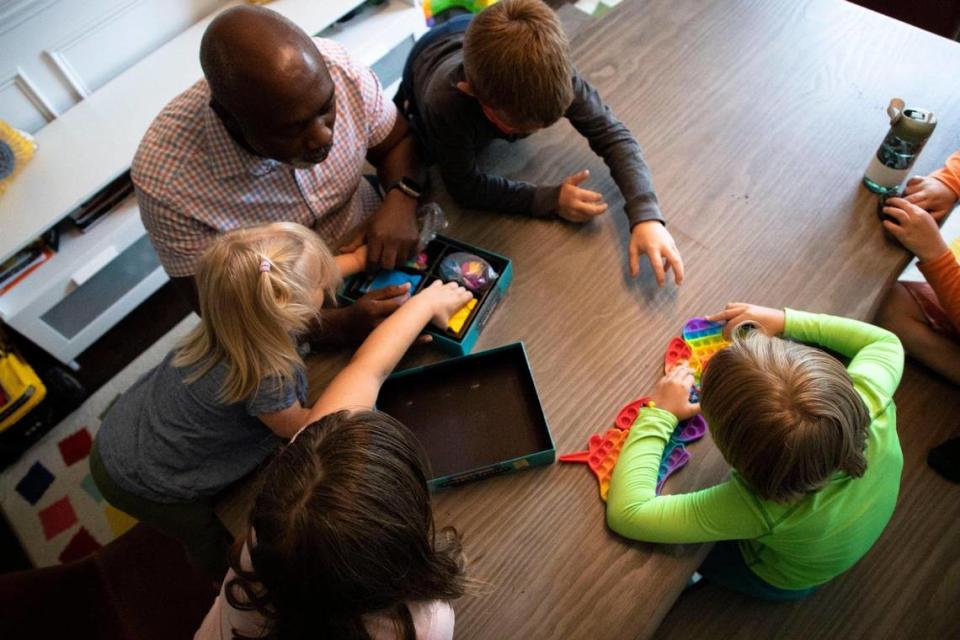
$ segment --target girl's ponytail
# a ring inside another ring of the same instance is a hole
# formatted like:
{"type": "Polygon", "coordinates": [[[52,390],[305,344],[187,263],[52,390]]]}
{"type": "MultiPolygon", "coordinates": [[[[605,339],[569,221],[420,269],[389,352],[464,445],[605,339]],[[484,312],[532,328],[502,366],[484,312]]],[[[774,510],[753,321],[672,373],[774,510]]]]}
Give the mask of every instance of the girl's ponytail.
{"type": "Polygon", "coordinates": [[[202,321],[181,343],[174,361],[176,367],[195,367],[186,377],[187,382],[195,381],[223,359],[228,365],[220,399],[226,403],[240,402],[253,395],[265,380],[272,384],[288,383],[303,364],[297,351],[296,338],[305,333],[316,319],[321,298],[317,290],[331,297],[339,281],[339,273],[330,251],[314,232],[295,223],[273,223],[232,231],[217,238],[201,257],[196,276],[202,321]]]}

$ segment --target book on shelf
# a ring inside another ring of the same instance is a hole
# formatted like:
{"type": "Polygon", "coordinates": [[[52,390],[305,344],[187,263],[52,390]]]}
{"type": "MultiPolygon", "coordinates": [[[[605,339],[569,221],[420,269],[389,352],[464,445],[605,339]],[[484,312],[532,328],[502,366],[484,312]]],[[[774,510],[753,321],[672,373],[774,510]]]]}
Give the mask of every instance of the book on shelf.
{"type": "Polygon", "coordinates": [[[38,240],[12,256],[0,265],[0,296],[9,291],[42,264],[51,258],[56,253],[44,240],[38,240]]]}

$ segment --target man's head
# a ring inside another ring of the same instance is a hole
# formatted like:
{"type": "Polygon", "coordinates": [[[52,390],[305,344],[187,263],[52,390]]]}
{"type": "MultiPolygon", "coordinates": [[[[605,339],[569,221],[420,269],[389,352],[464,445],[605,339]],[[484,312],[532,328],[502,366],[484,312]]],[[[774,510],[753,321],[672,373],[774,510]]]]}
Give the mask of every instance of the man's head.
{"type": "Polygon", "coordinates": [[[502,0],[475,16],[468,27],[464,41],[464,71],[466,80],[459,88],[477,98],[489,120],[505,133],[528,133],[550,125],[560,119],[573,100],[572,77],[573,70],[569,58],[568,40],[553,10],[539,0],[502,0]]]}
{"type": "Polygon", "coordinates": [[[307,34],[276,12],[257,7],[241,6],[222,12],[208,27],[201,42],[200,57],[203,71],[211,90],[213,107],[233,137],[250,151],[258,155],[302,167],[322,162],[332,147],[336,109],[334,85],[321,55],[307,34]]]}

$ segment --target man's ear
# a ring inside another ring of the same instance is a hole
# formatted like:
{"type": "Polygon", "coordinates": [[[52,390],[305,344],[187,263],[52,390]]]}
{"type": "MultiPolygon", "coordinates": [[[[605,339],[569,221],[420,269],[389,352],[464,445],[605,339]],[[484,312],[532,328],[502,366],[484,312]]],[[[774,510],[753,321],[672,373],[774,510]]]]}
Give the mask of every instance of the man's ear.
{"type": "Polygon", "coordinates": [[[468,82],[464,81],[459,81],[456,85],[457,89],[463,93],[472,97],[476,97],[474,93],[468,82]]]}

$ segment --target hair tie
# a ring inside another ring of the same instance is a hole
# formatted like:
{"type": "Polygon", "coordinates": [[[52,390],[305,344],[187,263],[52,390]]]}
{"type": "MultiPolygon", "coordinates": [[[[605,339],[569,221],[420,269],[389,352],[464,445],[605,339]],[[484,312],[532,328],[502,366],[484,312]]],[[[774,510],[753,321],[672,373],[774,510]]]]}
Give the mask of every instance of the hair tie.
{"type": "Polygon", "coordinates": [[[267,257],[262,257],[259,267],[259,273],[265,273],[270,271],[273,265],[273,264],[267,257]]]}

